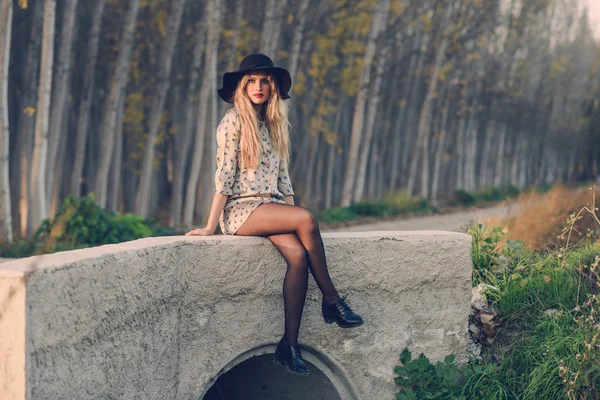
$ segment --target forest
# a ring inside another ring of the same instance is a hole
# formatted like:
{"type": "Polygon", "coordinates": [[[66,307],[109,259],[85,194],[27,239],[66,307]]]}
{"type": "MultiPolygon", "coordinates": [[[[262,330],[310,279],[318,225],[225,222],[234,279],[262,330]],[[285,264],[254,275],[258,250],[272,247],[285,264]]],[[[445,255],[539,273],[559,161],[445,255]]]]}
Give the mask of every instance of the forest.
{"type": "Polygon", "coordinates": [[[257,52],[269,55],[277,65],[289,69],[293,82],[290,94],[292,156],[290,171],[298,204],[317,210],[375,200],[389,193],[404,191],[434,203],[458,190],[473,191],[485,188],[517,188],[598,179],[600,163],[600,47],[584,5],[571,0],[37,0],[0,0],[0,242],[31,235],[45,219],[52,217],[65,198],[92,193],[102,209],[159,218],[171,227],[188,227],[206,220],[214,192],[216,127],[229,106],[216,95],[224,72],[236,70],[243,56],[257,52]]]}

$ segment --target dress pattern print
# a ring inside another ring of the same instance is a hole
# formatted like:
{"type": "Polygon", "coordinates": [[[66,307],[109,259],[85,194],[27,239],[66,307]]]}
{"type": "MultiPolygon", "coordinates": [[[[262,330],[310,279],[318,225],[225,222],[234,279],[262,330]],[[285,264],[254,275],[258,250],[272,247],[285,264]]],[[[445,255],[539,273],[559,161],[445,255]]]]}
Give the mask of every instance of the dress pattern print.
{"type": "Polygon", "coordinates": [[[261,161],[259,168],[245,168],[241,166],[240,147],[241,132],[239,114],[235,108],[230,108],[221,121],[217,129],[217,152],[216,157],[217,169],[215,175],[215,193],[225,194],[229,196],[219,220],[221,231],[225,234],[235,234],[254,210],[262,203],[273,202],[285,204],[285,196],[294,194],[288,171],[288,164],[282,160],[278,151],[271,146],[270,134],[267,126],[261,121],[259,125],[262,146],[261,161]]]}

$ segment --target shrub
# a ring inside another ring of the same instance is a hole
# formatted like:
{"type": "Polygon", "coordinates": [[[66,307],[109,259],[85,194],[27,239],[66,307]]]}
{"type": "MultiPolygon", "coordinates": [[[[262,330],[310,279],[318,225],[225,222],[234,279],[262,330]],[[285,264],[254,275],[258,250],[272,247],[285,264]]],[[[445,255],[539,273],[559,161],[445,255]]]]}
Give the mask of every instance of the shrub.
{"type": "Polygon", "coordinates": [[[450,200],[449,199],[449,204],[455,206],[473,206],[476,202],[475,196],[468,192],[461,190],[456,190],[453,194],[450,200]]]}
{"type": "Polygon", "coordinates": [[[365,202],[363,203],[357,203],[353,204],[348,208],[351,212],[358,216],[369,217],[379,217],[391,215],[396,215],[397,211],[392,207],[384,202],[374,203],[365,202]]]}
{"type": "Polygon", "coordinates": [[[21,257],[31,255],[35,253],[46,253],[107,244],[118,243],[151,236],[175,234],[174,229],[156,227],[154,221],[146,220],[139,216],[130,213],[122,214],[104,211],[96,202],[93,193],[81,198],[67,197],[52,220],[44,220],[32,239],[22,240],[16,243],[0,245],[0,257],[21,257]]]}
{"type": "Polygon", "coordinates": [[[332,208],[322,212],[317,213],[318,219],[321,221],[326,223],[339,222],[350,220],[357,220],[357,215],[353,211],[346,207],[343,208],[338,207],[332,208]]]}
{"type": "Polygon", "coordinates": [[[420,197],[412,196],[408,190],[404,190],[402,191],[394,192],[386,194],[383,199],[384,203],[396,209],[400,213],[407,213],[412,212],[425,211],[429,209],[429,206],[426,200],[420,197]]]}
{"type": "Polygon", "coordinates": [[[454,359],[454,355],[446,356],[443,363],[439,362],[432,364],[429,359],[422,354],[417,358],[413,360],[409,350],[405,347],[400,356],[400,360],[403,366],[395,366],[394,371],[397,376],[394,381],[403,388],[396,394],[396,399],[401,400],[434,399],[444,400],[449,399],[466,399],[461,393],[461,386],[457,380],[457,376],[459,368],[454,359]]]}

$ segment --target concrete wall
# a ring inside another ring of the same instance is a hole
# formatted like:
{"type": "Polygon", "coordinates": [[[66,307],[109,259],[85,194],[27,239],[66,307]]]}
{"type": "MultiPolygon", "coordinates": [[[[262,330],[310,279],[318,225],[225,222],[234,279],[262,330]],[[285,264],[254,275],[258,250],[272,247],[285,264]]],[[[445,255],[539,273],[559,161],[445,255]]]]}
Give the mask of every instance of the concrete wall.
{"type": "MultiPolygon", "coordinates": [[[[286,268],[282,258],[268,239],[221,236],[189,238],[180,236],[147,239],[0,263],[0,399],[46,399],[50,398],[105,399],[199,399],[222,373],[259,350],[269,353],[283,332],[282,280],[286,268]]],[[[470,237],[456,232],[401,232],[335,233],[323,234],[331,276],[339,291],[366,321],[363,326],[348,330],[325,324],[320,314],[321,295],[311,277],[299,341],[307,346],[309,360],[323,367],[344,398],[392,399],[396,390],[393,369],[404,346],[438,360],[451,352],[464,359],[471,284],[470,237]]]]}

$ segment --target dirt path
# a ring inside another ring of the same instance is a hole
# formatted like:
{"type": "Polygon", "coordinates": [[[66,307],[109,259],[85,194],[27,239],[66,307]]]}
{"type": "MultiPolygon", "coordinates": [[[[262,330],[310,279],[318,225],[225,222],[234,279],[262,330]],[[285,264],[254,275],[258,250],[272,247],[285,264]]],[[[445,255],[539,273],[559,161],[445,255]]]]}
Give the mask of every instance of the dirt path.
{"type": "Polygon", "coordinates": [[[433,215],[384,221],[331,229],[327,229],[323,228],[323,232],[350,232],[373,231],[393,231],[397,230],[401,231],[420,230],[441,230],[466,232],[467,228],[473,223],[485,221],[488,217],[503,217],[515,215],[516,207],[514,204],[480,209],[474,208],[461,212],[442,215],[433,215]]]}

